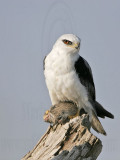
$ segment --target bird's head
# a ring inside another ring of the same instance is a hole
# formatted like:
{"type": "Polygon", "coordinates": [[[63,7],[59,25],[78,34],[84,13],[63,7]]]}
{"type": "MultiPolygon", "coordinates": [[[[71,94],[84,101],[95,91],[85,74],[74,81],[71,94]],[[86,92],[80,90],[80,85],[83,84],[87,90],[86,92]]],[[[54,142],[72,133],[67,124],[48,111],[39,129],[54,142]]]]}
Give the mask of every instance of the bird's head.
{"type": "Polygon", "coordinates": [[[81,41],[80,38],[79,38],[76,36],[72,34],[65,34],[61,36],[56,42],[53,47],[53,49],[58,49],[60,51],[65,52],[69,54],[70,53],[75,54],[73,53],[78,53],[80,49],[80,45],[81,41]]]}

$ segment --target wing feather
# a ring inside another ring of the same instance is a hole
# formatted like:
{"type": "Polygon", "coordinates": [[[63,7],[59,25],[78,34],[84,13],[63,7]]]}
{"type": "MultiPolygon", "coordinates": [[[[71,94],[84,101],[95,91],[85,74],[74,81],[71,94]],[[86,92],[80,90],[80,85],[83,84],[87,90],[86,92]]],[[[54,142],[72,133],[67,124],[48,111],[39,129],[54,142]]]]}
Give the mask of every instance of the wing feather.
{"type": "Polygon", "coordinates": [[[95,87],[93,79],[92,71],[88,63],[85,59],[80,56],[79,58],[75,63],[75,68],[76,72],[78,75],[80,81],[83,86],[85,86],[88,92],[89,98],[94,101],[95,101],[96,97],[95,92],[95,87]]]}

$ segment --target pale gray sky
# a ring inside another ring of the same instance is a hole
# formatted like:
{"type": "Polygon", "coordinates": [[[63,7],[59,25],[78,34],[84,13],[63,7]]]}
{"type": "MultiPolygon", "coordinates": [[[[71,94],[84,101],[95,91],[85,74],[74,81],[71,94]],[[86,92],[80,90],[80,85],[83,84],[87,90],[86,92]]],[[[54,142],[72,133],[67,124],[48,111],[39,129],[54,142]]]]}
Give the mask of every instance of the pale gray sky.
{"type": "Polygon", "coordinates": [[[115,115],[115,120],[107,119],[101,121],[108,135],[106,137],[96,133],[93,131],[95,135],[101,139],[103,144],[103,151],[97,160],[120,160],[120,151],[119,147],[120,139],[120,109],[119,105],[120,93],[120,43],[120,1],[118,0],[58,0],[0,0],[0,160],[18,160],[24,156],[27,152],[33,148],[39,139],[47,129],[48,125],[42,119],[45,110],[49,108],[51,104],[47,89],[45,84],[43,72],[43,59],[45,55],[49,53],[55,41],[61,34],[68,33],[73,33],[82,39],[82,43],[80,53],[89,63],[91,65],[95,82],[97,95],[97,100],[107,109],[115,115]]]}

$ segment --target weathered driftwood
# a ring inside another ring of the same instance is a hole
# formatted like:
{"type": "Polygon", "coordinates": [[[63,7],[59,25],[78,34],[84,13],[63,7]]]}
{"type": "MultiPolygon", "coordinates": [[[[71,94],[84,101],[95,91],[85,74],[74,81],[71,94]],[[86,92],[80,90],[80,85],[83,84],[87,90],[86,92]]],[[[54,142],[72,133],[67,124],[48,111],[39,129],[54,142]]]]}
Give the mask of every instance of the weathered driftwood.
{"type": "Polygon", "coordinates": [[[96,137],[89,131],[90,125],[90,124],[87,117],[86,119],[86,115],[82,115],[84,116],[81,121],[80,117],[77,117],[73,119],[69,122],[64,125],[59,125],[52,127],[50,126],[47,131],[40,140],[33,150],[26,154],[25,157],[22,158],[22,160],[96,160],[102,149],[102,144],[100,140],[96,137]]]}

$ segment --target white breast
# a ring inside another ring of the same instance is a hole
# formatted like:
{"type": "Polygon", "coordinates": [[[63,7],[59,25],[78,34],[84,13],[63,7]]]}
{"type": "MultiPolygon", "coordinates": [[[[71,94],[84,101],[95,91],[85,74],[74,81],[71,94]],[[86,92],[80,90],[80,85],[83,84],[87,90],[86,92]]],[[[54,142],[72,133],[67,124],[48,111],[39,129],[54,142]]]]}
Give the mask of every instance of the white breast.
{"type": "Polygon", "coordinates": [[[51,99],[53,105],[59,102],[59,101],[70,100],[74,102],[81,108],[88,100],[87,92],[86,91],[85,87],[81,84],[79,79],[75,71],[74,66],[75,61],[77,60],[79,56],[78,54],[74,55],[69,55],[71,54],[65,55],[59,55],[59,53],[54,53],[53,55],[52,51],[46,58],[45,63],[45,74],[46,82],[49,92],[51,99]]]}

